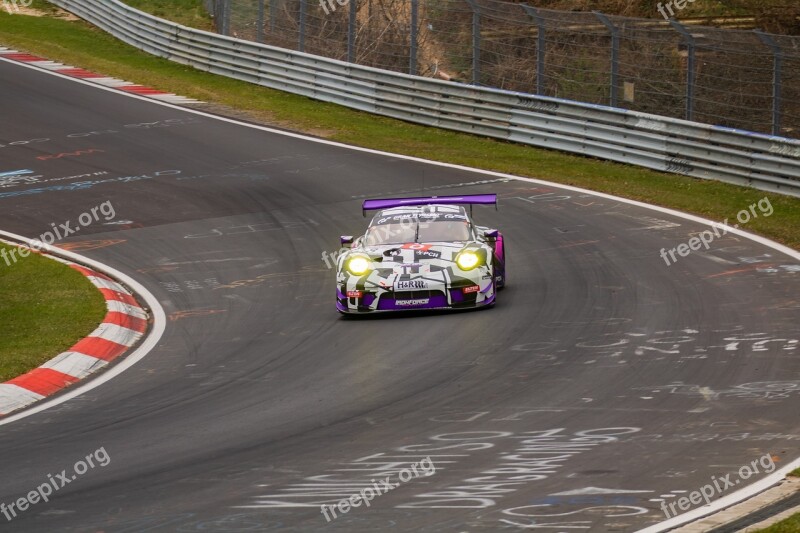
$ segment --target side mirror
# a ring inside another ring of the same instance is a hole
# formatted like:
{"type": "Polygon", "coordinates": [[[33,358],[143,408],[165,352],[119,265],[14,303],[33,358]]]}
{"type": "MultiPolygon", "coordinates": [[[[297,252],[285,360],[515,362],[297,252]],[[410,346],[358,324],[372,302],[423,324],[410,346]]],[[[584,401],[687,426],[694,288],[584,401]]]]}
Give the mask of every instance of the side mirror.
{"type": "Polygon", "coordinates": [[[340,238],[340,242],[343,247],[350,247],[350,245],[352,245],[354,239],[353,236],[341,236],[340,238]]]}
{"type": "Polygon", "coordinates": [[[486,240],[491,242],[496,241],[499,235],[499,231],[495,229],[491,229],[493,230],[488,230],[484,232],[484,236],[486,240]]]}

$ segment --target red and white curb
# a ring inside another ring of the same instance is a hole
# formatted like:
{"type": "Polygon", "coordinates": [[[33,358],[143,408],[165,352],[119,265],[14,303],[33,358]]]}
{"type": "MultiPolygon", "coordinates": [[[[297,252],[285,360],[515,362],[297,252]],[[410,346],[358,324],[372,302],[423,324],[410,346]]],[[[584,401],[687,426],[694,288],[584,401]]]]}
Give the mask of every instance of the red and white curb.
{"type": "Polygon", "coordinates": [[[81,79],[94,84],[101,85],[122,91],[178,105],[199,104],[204,102],[197,100],[161,91],[151,88],[122,80],[101,75],[86,70],[55,62],[33,55],[0,46],[0,57],[14,61],[31,64],[40,68],[75,78],[81,79]]]}
{"type": "MultiPolygon", "coordinates": [[[[148,314],[139,304],[130,291],[106,275],[68,260],[48,255],[52,259],[64,263],[84,275],[103,295],[106,301],[107,313],[102,323],[88,336],[64,352],[35,369],[0,385],[0,417],[48,397],[101,369],[122,355],[141,339],[148,327],[148,314]]],[[[19,244],[7,242],[11,245],[19,244]]]]}

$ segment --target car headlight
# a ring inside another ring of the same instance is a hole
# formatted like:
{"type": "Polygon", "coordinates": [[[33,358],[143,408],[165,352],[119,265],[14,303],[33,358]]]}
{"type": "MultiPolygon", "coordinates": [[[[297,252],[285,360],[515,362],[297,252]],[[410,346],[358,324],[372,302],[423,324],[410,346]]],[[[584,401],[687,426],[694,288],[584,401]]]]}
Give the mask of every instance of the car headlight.
{"type": "Polygon", "coordinates": [[[368,257],[361,255],[353,255],[346,260],[345,267],[349,273],[360,277],[371,269],[371,261],[368,257]]]}
{"type": "Polygon", "coordinates": [[[468,250],[464,250],[457,255],[456,259],[456,263],[460,269],[466,271],[471,270],[480,265],[481,259],[479,255],[473,251],[468,250]]]}

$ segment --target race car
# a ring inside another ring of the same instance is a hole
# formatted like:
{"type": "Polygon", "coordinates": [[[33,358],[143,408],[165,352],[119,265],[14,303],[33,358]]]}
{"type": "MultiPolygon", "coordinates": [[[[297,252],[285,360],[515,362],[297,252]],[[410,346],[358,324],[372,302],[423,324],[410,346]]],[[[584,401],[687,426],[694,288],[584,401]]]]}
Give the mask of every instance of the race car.
{"type": "Polygon", "coordinates": [[[497,205],[496,194],[386,199],[368,199],[363,202],[363,213],[377,211],[363,236],[341,236],[342,249],[337,257],[337,311],[346,314],[361,314],[387,311],[474,308],[494,305],[497,291],[506,284],[506,257],[503,236],[497,229],[474,225],[470,217],[473,205],[497,205]],[[469,215],[464,205],[471,207],[469,215]]]}

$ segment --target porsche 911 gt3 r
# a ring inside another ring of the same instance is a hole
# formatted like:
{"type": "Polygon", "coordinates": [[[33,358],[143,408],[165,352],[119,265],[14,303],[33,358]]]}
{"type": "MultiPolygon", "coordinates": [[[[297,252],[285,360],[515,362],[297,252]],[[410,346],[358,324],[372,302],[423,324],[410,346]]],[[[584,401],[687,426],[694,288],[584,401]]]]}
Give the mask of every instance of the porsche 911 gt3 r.
{"type": "Polygon", "coordinates": [[[337,310],[349,314],[404,310],[473,308],[494,305],[497,290],[505,285],[505,248],[502,234],[498,230],[475,225],[463,205],[483,204],[496,205],[496,194],[364,200],[363,211],[377,211],[364,235],[358,237],[342,236],[341,243],[347,249],[340,253],[337,262],[337,310]]]}

